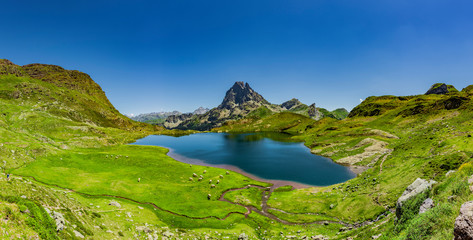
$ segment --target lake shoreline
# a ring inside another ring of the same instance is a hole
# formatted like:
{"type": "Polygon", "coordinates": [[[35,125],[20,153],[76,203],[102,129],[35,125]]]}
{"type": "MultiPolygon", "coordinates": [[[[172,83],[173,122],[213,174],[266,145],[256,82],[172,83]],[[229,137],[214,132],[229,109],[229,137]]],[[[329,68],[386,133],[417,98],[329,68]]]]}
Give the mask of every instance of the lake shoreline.
{"type": "Polygon", "coordinates": [[[262,178],[247,172],[237,167],[232,165],[222,164],[210,164],[206,163],[202,160],[190,158],[181,155],[176,153],[173,149],[164,147],[170,151],[166,154],[177,161],[194,165],[213,167],[229,170],[236,172],[257,181],[259,181],[273,184],[273,187],[276,188],[283,186],[290,185],[297,189],[316,187],[324,187],[322,186],[316,186],[297,182],[285,180],[267,179],[262,178]]]}
{"type": "Polygon", "coordinates": [[[240,134],[232,135],[216,133],[212,134],[192,134],[178,139],[159,135],[148,136],[131,144],[159,146],[168,149],[167,155],[175,160],[183,163],[231,170],[254,180],[271,184],[273,189],[279,187],[289,185],[297,189],[317,187],[324,187],[344,182],[359,175],[357,169],[337,163],[331,159],[313,153],[301,142],[288,141],[282,136],[275,134],[271,135],[251,134],[240,134]]]}

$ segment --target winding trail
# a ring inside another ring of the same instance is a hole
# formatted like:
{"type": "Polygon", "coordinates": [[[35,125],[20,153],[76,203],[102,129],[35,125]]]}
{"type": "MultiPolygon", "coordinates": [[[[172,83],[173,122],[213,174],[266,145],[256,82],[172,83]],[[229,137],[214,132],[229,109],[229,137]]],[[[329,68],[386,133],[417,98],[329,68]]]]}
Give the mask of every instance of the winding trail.
{"type": "Polygon", "coordinates": [[[268,211],[270,209],[287,214],[298,215],[321,215],[316,213],[292,213],[288,212],[268,206],[267,202],[276,188],[274,185],[270,187],[266,187],[258,185],[248,185],[244,187],[227,189],[220,196],[218,200],[241,206],[247,209],[247,213],[237,212],[230,212],[223,217],[214,216],[198,217],[189,216],[187,215],[178,213],[162,208],[151,202],[143,202],[122,196],[103,194],[89,194],[80,192],[54,184],[47,183],[36,179],[35,177],[29,176],[20,176],[24,178],[30,178],[37,182],[45,185],[54,187],[88,197],[104,197],[121,199],[143,205],[150,205],[155,208],[173,215],[187,218],[197,220],[213,219],[220,220],[224,220],[234,214],[239,214],[247,217],[251,212],[255,212],[261,215],[286,225],[310,225],[314,224],[323,225],[329,223],[339,224],[348,227],[356,228],[371,224],[379,220],[383,213],[375,220],[371,221],[367,221],[360,223],[354,223],[354,224],[341,221],[322,220],[318,221],[300,223],[298,222],[293,222],[281,219],[268,211]],[[258,188],[264,190],[262,195],[261,210],[260,210],[253,206],[233,202],[225,198],[225,195],[230,192],[246,189],[251,187],[258,188]]]}

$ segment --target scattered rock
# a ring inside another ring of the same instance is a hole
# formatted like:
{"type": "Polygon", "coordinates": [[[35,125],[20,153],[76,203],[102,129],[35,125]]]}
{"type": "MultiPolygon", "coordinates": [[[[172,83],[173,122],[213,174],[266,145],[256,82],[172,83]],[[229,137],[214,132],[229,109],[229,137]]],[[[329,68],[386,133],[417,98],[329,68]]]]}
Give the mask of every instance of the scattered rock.
{"type": "Polygon", "coordinates": [[[118,202],[114,201],[111,201],[108,205],[114,206],[118,208],[121,208],[121,206],[118,202]]]}
{"type": "Polygon", "coordinates": [[[137,207],[142,210],[144,209],[144,208],[140,206],[137,207]]]}
{"type": "Polygon", "coordinates": [[[377,234],[379,235],[374,235],[373,234],[372,239],[377,239],[383,235],[381,234],[377,234]]]}
{"type": "Polygon", "coordinates": [[[460,213],[458,217],[456,218],[454,226],[454,239],[457,240],[467,240],[473,239],[473,201],[470,201],[463,204],[460,209],[460,213]]]}
{"type": "Polygon", "coordinates": [[[371,145],[364,149],[364,151],[365,152],[354,155],[345,157],[338,160],[336,161],[339,163],[350,164],[354,164],[364,160],[372,157],[377,154],[389,152],[389,149],[387,148],[388,144],[387,142],[382,141],[371,138],[366,138],[362,140],[352,148],[351,147],[351,151],[361,148],[367,145],[371,145]]]}
{"type": "Polygon", "coordinates": [[[244,233],[243,233],[239,235],[238,240],[248,240],[249,239],[248,236],[244,233]]]}
{"type": "Polygon", "coordinates": [[[169,238],[174,236],[174,233],[173,233],[168,230],[168,231],[163,232],[162,234],[164,237],[168,237],[169,238]]]}
{"type": "Polygon", "coordinates": [[[444,175],[447,177],[457,171],[453,170],[450,170],[444,175]]]}
{"type": "Polygon", "coordinates": [[[22,195],[21,198],[25,199],[28,198],[24,195],[22,195]]]}
{"type": "Polygon", "coordinates": [[[432,199],[431,198],[427,198],[422,204],[419,209],[419,214],[421,214],[434,207],[434,203],[432,199]]]}
{"type": "Polygon", "coordinates": [[[326,240],[327,238],[325,236],[321,235],[314,235],[316,236],[312,236],[311,239],[314,240],[326,240]]]}
{"type": "Polygon", "coordinates": [[[136,230],[140,232],[143,232],[148,233],[152,232],[152,230],[145,226],[139,226],[135,228],[137,229],[136,230]]]}
{"type": "Polygon", "coordinates": [[[54,221],[55,221],[56,225],[56,230],[57,232],[62,231],[65,227],[65,221],[64,217],[61,213],[53,211],[48,210],[47,208],[45,209],[54,221]]]}
{"type": "Polygon", "coordinates": [[[432,180],[428,181],[420,178],[418,178],[410,185],[409,185],[403,193],[401,197],[397,200],[396,209],[396,215],[398,219],[400,219],[402,215],[402,213],[403,203],[412,198],[418,195],[431,188],[434,183],[435,185],[436,181],[432,180]]]}
{"type": "Polygon", "coordinates": [[[334,208],[334,204],[330,204],[330,209],[333,209],[334,208]]]}
{"type": "Polygon", "coordinates": [[[81,238],[83,239],[84,237],[81,233],[75,230],[73,230],[74,233],[76,237],[81,238]]]}

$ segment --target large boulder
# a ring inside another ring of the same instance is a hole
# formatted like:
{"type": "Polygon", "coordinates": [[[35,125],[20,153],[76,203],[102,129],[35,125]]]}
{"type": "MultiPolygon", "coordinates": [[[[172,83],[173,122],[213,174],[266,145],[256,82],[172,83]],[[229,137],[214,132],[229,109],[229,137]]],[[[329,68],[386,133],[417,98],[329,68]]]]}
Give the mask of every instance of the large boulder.
{"type": "Polygon", "coordinates": [[[408,186],[401,196],[397,201],[396,208],[396,215],[398,219],[400,219],[403,211],[403,204],[407,201],[426,191],[432,187],[432,185],[436,183],[436,181],[432,180],[428,181],[420,178],[417,178],[412,184],[408,186]]]}
{"type": "Polygon", "coordinates": [[[454,226],[454,239],[457,240],[469,240],[473,239],[473,201],[469,201],[469,202],[464,203],[461,207],[459,216],[456,218],[454,226]]]}

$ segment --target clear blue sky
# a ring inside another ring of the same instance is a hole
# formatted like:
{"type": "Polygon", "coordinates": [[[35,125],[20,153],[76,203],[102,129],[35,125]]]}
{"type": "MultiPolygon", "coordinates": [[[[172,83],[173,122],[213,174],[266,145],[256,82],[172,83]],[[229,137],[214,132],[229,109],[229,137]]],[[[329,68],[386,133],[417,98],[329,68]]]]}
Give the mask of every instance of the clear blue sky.
{"type": "Polygon", "coordinates": [[[301,0],[249,0],[227,1],[222,0],[116,1],[103,0],[57,1],[24,1],[2,1],[0,28],[0,58],[7,58],[20,65],[37,62],[60,65],[68,69],[75,69],[88,73],[101,86],[117,109],[126,114],[170,110],[191,111],[200,106],[215,107],[221,102],[227,89],[236,81],[245,81],[272,103],[281,103],[294,97],[308,104],[315,102],[317,106],[333,109],[343,106],[349,110],[358,104],[360,100],[372,95],[410,95],[424,93],[434,82],[446,82],[454,85],[459,89],[473,83],[473,4],[471,0],[459,1],[375,0],[371,1],[301,0]]]}

